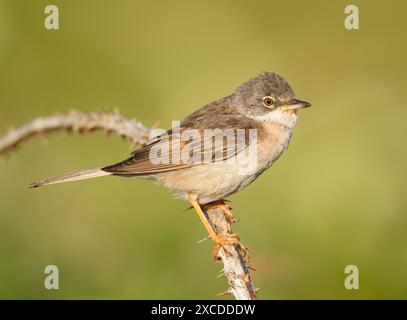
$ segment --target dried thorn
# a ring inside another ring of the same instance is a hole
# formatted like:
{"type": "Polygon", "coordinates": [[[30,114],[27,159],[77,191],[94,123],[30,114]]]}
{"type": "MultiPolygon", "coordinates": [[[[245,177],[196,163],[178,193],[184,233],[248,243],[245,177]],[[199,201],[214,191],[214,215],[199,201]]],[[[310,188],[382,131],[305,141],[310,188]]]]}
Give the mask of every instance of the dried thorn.
{"type": "Polygon", "coordinates": [[[153,129],[157,128],[160,122],[160,120],[157,120],[152,126],[151,128],[153,129]]]}
{"type": "Polygon", "coordinates": [[[240,249],[245,252],[248,253],[249,253],[251,249],[248,247],[239,242],[238,244],[239,248],[240,249]]]}
{"type": "Polygon", "coordinates": [[[245,246],[239,242],[237,245],[239,249],[241,254],[242,254],[243,259],[246,263],[250,263],[250,257],[249,248],[245,246]]]}
{"type": "Polygon", "coordinates": [[[216,295],[219,296],[231,295],[232,293],[230,288],[229,290],[218,294],[216,295]]]}
{"type": "Polygon", "coordinates": [[[211,238],[212,237],[209,236],[205,237],[205,238],[198,241],[196,242],[199,244],[211,239],[211,238]]]}
{"type": "Polygon", "coordinates": [[[257,271],[255,268],[249,265],[246,265],[246,268],[252,270],[253,271],[257,271]]]}
{"type": "Polygon", "coordinates": [[[47,140],[45,134],[45,132],[44,131],[40,131],[38,134],[38,135],[40,139],[40,141],[43,146],[47,145],[47,140]]]}

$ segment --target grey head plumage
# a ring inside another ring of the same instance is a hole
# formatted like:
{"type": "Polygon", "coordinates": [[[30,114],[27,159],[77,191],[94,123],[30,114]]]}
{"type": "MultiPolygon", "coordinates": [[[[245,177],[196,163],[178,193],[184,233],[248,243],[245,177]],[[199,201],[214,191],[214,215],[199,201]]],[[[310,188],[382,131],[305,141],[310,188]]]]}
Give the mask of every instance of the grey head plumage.
{"type": "Polygon", "coordinates": [[[256,77],[251,79],[239,86],[233,94],[233,98],[240,112],[245,113],[249,113],[255,115],[261,115],[269,112],[272,110],[264,106],[262,102],[262,99],[267,96],[273,97],[276,102],[275,107],[282,102],[294,98],[295,96],[294,92],[288,82],[280,75],[274,72],[266,72],[256,77]]]}

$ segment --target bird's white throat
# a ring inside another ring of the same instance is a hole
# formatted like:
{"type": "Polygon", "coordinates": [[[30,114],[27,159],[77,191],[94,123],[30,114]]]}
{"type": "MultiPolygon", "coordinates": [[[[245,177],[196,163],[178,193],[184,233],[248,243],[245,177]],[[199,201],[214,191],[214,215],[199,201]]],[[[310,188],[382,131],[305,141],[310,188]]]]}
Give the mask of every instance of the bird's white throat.
{"type": "Polygon", "coordinates": [[[297,116],[295,112],[284,111],[279,109],[275,110],[267,113],[263,115],[260,115],[252,116],[253,119],[260,121],[272,122],[278,124],[285,126],[291,129],[295,127],[297,120],[297,116]]]}

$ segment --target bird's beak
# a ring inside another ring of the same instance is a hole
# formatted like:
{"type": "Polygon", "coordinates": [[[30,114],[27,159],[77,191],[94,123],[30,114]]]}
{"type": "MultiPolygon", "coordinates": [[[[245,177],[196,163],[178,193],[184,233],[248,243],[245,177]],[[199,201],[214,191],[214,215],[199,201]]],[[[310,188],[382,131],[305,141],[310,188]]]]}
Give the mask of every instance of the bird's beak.
{"type": "Polygon", "coordinates": [[[284,111],[293,110],[295,110],[309,107],[312,105],[308,102],[297,99],[291,99],[280,108],[284,111]]]}

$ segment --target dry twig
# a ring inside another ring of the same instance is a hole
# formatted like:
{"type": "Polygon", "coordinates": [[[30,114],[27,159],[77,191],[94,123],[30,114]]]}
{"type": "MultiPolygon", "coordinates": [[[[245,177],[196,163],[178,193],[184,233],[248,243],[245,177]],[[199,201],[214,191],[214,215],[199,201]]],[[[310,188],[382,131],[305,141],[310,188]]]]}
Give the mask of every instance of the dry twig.
{"type": "Polygon", "coordinates": [[[0,139],[0,154],[5,153],[15,148],[21,143],[36,135],[57,131],[89,132],[97,130],[102,130],[108,133],[113,133],[119,136],[130,139],[133,145],[142,145],[147,143],[149,135],[150,129],[146,127],[136,120],[128,119],[116,111],[104,113],[84,113],[72,111],[66,114],[57,114],[47,117],[39,117],[17,128],[10,130],[5,136],[0,139]]]}

